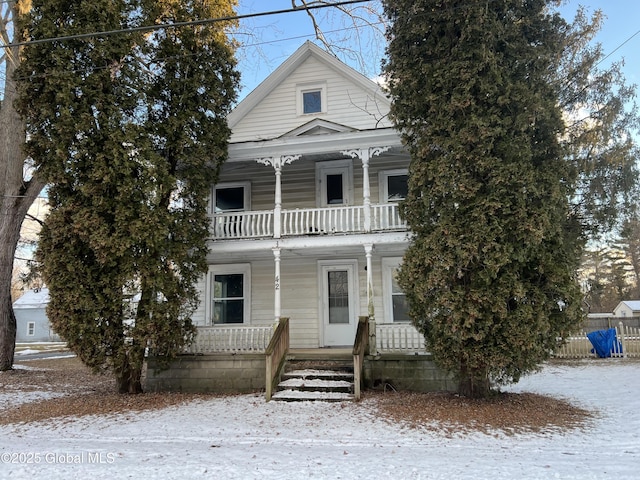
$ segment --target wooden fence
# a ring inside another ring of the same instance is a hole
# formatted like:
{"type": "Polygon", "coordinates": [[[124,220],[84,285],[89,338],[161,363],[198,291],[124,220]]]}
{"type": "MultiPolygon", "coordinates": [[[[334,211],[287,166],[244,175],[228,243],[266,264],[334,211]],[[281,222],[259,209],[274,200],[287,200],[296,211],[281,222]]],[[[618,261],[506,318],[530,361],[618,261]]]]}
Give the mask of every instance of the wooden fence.
{"type": "MultiPolygon", "coordinates": [[[[620,358],[640,358],[640,328],[629,327],[621,323],[615,327],[616,333],[616,340],[613,344],[611,353],[611,357],[620,358]]],[[[557,349],[552,355],[556,358],[588,358],[597,357],[593,350],[593,346],[588,338],[586,330],[565,339],[565,344],[557,349]]]]}

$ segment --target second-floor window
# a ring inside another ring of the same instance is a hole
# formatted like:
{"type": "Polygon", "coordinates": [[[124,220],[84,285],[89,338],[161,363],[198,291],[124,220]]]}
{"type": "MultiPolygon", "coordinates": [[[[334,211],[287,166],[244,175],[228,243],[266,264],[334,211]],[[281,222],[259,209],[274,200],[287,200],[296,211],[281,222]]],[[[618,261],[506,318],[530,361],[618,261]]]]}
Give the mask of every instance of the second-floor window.
{"type": "Polygon", "coordinates": [[[351,160],[339,160],[335,161],[320,162],[316,164],[317,192],[317,203],[319,207],[346,205],[351,205],[353,197],[353,166],[351,160]]]}
{"type": "Polygon", "coordinates": [[[408,192],[408,174],[406,169],[398,169],[380,172],[380,181],[381,203],[393,202],[397,202],[405,199],[408,192]]]}
{"type": "Polygon", "coordinates": [[[240,182],[238,183],[222,183],[215,186],[213,194],[214,204],[214,213],[241,211],[249,210],[250,190],[250,184],[247,182],[240,182]]]}

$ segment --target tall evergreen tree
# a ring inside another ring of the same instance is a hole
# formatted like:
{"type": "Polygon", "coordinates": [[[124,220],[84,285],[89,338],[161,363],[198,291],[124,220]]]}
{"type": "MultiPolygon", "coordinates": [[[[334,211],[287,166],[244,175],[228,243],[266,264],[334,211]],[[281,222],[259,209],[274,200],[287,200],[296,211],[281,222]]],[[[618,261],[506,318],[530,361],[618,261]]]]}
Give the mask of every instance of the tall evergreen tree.
{"type": "Polygon", "coordinates": [[[582,243],[580,222],[568,204],[578,177],[559,140],[564,128],[558,88],[553,76],[564,42],[565,22],[557,15],[548,15],[546,0],[386,0],[384,10],[390,21],[388,55],[385,68],[393,101],[392,116],[410,152],[409,192],[401,210],[413,233],[398,279],[407,294],[415,323],[424,334],[430,350],[441,367],[458,374],[460,394],[475,396],[488,396],[493,384],[517,381],[521,375],[534,370],[556,345],[557,338],[581,321],[581,298],[576,276],[582,243]]]}
{"type": "MultiPolygon", "coordinates": [[[[136,393],[142,390],[140,381],[145,349],[168,360],[182,349],[195,332],[189,317],[198,302],[194,282],[204,273],[208,224],[206,205],[209,190],[225,157],[229,133],[225,118],[235,97],[237,79],[232,49],[225,33],[226,23],[214,23],[201,26],[57,41],[27,47],[20,73],[22,77],[20,110],[27,120],[29,137],[27,148],[48,183],[51,208],[41,235],[37,256],[50,291],[49,318],[56,329],[87,366],[114,371],[120,393],[136,393]]],[[[85,1],[35,0],[27,27],[33,39],[228,16],[233,14],[232,0],[108,0],[85,1]]]]}

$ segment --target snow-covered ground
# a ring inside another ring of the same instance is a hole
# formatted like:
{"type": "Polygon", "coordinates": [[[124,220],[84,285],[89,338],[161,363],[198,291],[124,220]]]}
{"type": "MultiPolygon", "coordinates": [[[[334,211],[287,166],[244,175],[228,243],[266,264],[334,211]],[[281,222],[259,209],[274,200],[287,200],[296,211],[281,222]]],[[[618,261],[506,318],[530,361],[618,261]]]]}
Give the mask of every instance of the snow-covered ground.
{"type": "Polygon", "coordinates": [[[584,431],[507,435],[502,432],[462,434],[449,437],[387,423],[374,417],[373,410],[367,403],[265,403],[262,396],[250,395],[197,401],[187,405],[142,413],[60,420],[54,422],[0,427],[0,478],[22,479],[45,478],[49,480],[82,478],[99,479],[131,478],[142,479],[413,479],[640,479],[640,362],[608,359],[565,365],[549,365],[540,373],[526,378],[509,390],[534,392],[565,398],[577,405],[597,412],[597,416],[584,431]]]}

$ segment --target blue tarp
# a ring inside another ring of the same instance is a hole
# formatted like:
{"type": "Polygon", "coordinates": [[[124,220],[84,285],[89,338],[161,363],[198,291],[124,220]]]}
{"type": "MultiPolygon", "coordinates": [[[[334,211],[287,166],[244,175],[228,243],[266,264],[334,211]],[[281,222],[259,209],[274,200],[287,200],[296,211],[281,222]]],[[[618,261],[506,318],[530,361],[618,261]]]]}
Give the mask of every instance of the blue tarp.
{"type": "Polygon", "coordinates": [[[611,357],[612,351],[619,353],[623,352],[621,344],[617,341],[615,328],[612,328],[607,330],[601,330],[588,333],[587,336],[593,346],[592,353],[594,350],[598,357],[603,358],[611,357]]]}

